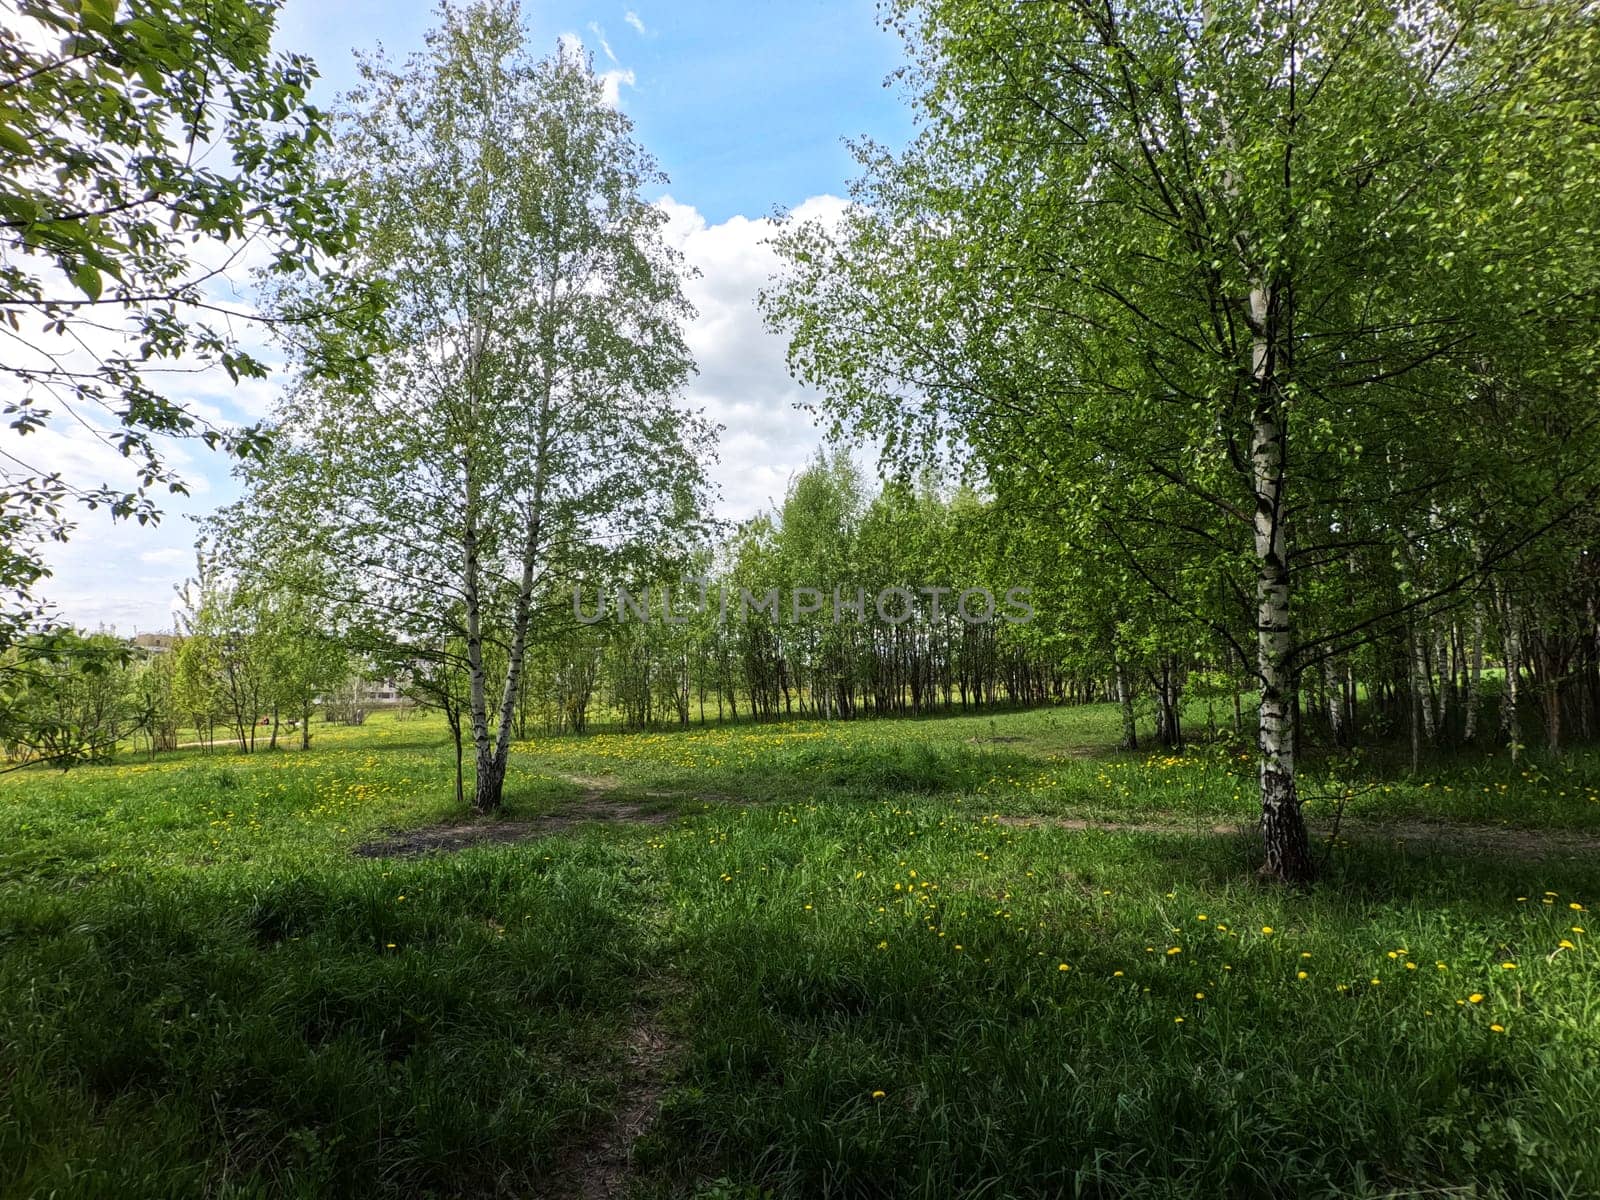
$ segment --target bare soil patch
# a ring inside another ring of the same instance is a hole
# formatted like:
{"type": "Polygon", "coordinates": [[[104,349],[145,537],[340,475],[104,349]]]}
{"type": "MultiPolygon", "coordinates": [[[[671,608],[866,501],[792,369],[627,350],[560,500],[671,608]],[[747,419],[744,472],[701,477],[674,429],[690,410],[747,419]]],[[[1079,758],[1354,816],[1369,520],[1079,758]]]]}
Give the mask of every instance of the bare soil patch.
{"type": "Polygon", "coordinates": [[[567,781],[583,787],[588,793],[601,793],[615,791],[624,784],[618,776],[606,774],[592,775],[569,773],[559,776],[567,781]]]}
{"type": "Polygon", "coordinates": [[[680,814],[651,805],[608,799],[597,793],[589,793],[560,810],[529,819],[514,820],[473,818],[404,830],[357,846],[354,851],[358,856],[384,858],[459,851],[473,846],[509,844],[562,832],[580,824],[593,823],[640,825],[662,825],[675,819],[680,814]]]}
{"type": "Polygon", "coordinates": [[[558,810],[528,819],[499,819],[474,816],[397,832],[356,847],[353,853],[365,857],[401,857],[442,852],[453,852],[479,845],[509,844],[563,832],[580,824],[663,825],[677,818],[680,813],[659,803],[668,793],[646,793],[646,803],[612,797],[612,793],[624,785],[622,780],[612,775],[564,774],[561,778],[584,789],[581,795],[558,810]]]}
{"type": "Polygon", "coordinates": [[[637,1008],[625,1036],[620,1101],[610,1120],[565,1156],[558,1171],[558,1195],[579,1200],[615,1200],[626,1195],[631,1170],[632,1148],[657,1115],[671,1064],[678,1051],[677,1043],[665,1032],[651,1011],[637,1008]]]}
{"type": "Polygon", "coordinates": [[[1370,840],[1385,839],[1397,843],[1482,852],[1503,852],[1526,858],[1586,857],[1600,854],[1600,835],[1584,830],[1538,829],[1465,823],[1452,823],[1411,820],[1384,822],[1365,820],[1345,820],[1339,828],[1340,837],[1352,836],[1370,840]]]}

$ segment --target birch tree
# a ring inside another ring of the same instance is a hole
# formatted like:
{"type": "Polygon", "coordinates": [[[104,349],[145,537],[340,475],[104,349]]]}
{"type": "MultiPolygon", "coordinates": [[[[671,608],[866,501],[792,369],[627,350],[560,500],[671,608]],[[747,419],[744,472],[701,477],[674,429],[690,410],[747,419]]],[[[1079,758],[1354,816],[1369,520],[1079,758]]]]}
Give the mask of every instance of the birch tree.
{"type": "Polygon", "coordinates": [[[681,331],[690,310],[680,288],[682,265],[661,239],[665,213],[641,199],[640,189],[662,178],[580,52],[564,47],[539,60],[528,52],[517,5],[496,2],[446,8],[424,51],[398,67],[379,56],[362,61],[363,84],[341,114],[330,166],[364,216],[367,232],[349,270],[374,284],[387,300],[386,321],[371,346],[351,345],[347,358],[367,351],[364,371],[308,375],[280,414],[290,450],[259,480],[258,504],[296,504],[303,531],[341,571],[340,599],[401,640],[460,645],[467,679],[466,719],[473,748],[475,809],[500,808],[521,678],[540,595],[552,593],[565,573],[587,568],[699,518],[710,429],[675,400],[692,366],[681,331]]]}
{"type": "Polygon", "coordinates": [[[1581,4],[1519,10],[1338,0],[995,4],[961,0],[901,0],[890,11],[913,51],[922,132],[900,156],[863,144],[856,206],[839,227],[801,226],[783,245],[792,271],[766,298],[772,322],[790,334],[793,370],[824,390],[839,426],[879,436],[901,458],[965,454],[1000,496],[1051,497],[1067,545],[1115,549],[1136,581],[1140,600],[1175,621],[1207,624],[1253,672],[1258,701],[1259,792],[1266,875],[1301,882],[1313,873],[1296,781],[1295,709],[1300,675],[1455,592],[1593,499],[1594,423],[1571,398],[1593,387],[1593,354],[1578,347],[1593,290],[1555,285],[1561,270],[1593,262],[1574,187],[1596,176],[1593,140],[1563,139],[1560,169],[1542,181],[1519,155],[1514,197],[1506,160],[1487,165],[1472,148],[1520,137],[1546,147],[1556,79],[1588,78],[1581,4]],[[1419,517],[1474,508],[1519,515],[1497,529],[1462,573],[1398,600],[1379,590],[1307,627],[1296,598],[1360,558],[1394,561],[1419,517]],[[1565,380],[1566,400],[1540,381],[1565,380]]]}

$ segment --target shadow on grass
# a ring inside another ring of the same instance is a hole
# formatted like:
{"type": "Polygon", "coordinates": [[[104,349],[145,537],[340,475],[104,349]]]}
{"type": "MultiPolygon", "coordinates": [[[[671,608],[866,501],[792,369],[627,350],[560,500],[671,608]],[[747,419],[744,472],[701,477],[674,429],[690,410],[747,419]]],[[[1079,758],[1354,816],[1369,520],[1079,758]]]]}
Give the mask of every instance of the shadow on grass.
{"type": "Polygon", "coordinates": [[[211,1191],[223,1159],[233,1194],[387,1196],[532,1194],[570,1144],[604,1121],[615,1096],[617,1041],[645,957],[633,920],[642,899],[621,858],[596,845],[545,858],[505,852],[366,866],[310,867],[294,875],[125,879],[77,894],[21,893],[3,901],[0,1017],[10,1066],[0,1093],[0,1191],[15,1195],[106,1196],[211,1191]]]}

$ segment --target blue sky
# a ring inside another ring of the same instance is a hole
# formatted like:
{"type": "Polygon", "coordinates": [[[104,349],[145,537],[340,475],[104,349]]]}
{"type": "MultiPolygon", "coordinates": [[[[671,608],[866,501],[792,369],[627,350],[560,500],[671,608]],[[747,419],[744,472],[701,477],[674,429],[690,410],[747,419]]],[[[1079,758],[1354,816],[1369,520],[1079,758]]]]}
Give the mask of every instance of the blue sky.
{"type": "MultiPolygon", "coordinates": [[[[553,53],[562,37],[580,39],[635,125],[635,135],[657,158],[671,182],[650,196],[670,212],[669,237],[701,275],[685,288],[700,314],[686,333],[700,368],[686,398],[724,426],[719,462],[711,473],[720,490],[719,515],[739,519],[781,499],[789,479],[817,449],[820,436],[796,404],[806,396],[786,375],[781,341],[763,330],[753,299],[776,264],[767,241],[777,210],[825,218],[838,212],[855,166],[843,139],[865,135],[897,147],[910,135],[912,121],[899,89],[884,80],[903,60],[898,40],[877,25],[874,0],[749,0],[745,3],[640,0],[640,4],[525,3],[523,10],[534,50],[553,53]]],[[[174,590],[193,569],[194,520],[238,494],[225,459],[182,444],[171,455],[194,490],[191,498],[168,498],[165,519],[155,529],[113,524],[101,513],[83,513],[71,542],[48,552],[56,576],[42,589],[66,620],[130,632],[171,628],[174,590]]],[[[395,59],[421,47],[435,16],[432,4],[349,0],[287,0],[279,25],[278,47],[310,54],[322,74],[312,96],[325,106],[354,83],[353,51],[381,45],[395,59]]],[[[81,483],[127,483],[116,456],[66,423],[28,441],[30,460],[81,483]]],[[[241,423],[269,416],[279,380],[233,388],[224,377],[175,381],[171,393],[214,419],[241,423]]]]}
{"type": "MultiPolygon", "coordinates": [[[[597,71],[631,71],[633,83],[619,87],[620,106],[635,120],[638,139],[654,153],[671,178],[670,194],[695,208],[712,224],[739,213],[752,218],[823,193],[840,194],[855,170],[842,138],[863,133],[898,144],[910,127],[898,90],[882,83],[902,60],[899,39],[876,25],[874,0],[747,0],[743,3],[645,0],[638,4],[524,3],[524,14],[536,50],[553,51],[561,34],[576,35],[593,52],[597,71]]],[[[311,52],[324,76],[316,91],[320,103],[353,84],[352,51],[379,42],[396,58],[418,47],[434,19],[432,5],[362,0],[288,0],[281,22],[281,45],[311,52]]]]}

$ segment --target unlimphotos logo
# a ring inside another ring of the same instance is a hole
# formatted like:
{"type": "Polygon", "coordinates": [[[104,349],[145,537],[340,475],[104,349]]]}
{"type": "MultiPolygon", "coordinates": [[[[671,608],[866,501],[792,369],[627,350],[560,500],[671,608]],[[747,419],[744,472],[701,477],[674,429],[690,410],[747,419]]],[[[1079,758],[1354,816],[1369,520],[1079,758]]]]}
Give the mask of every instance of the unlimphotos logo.
{"type": "Polygon", "coordinates": [[[967,625],[983,625],[1001,621],[1011,624],[1031,623],[1035,614],[1028,587],[1007,587],[999,600],[987,586],[959,589],[946,586],[887,586],[870,595],[866,587],[772,587],[757,591],[691,580],[672,588],[665,585],[646,586],[635,591],[623,586],[597,589],[592,609],[586,610],[582,585],[573,587],[573,614],[581,624],[595,624],[610,618],[620,622],[685,624],[712,612],[719,624],[765,618],[768,622],[797,624],[808,619],[830,620],[836,624],[876,621],[898,626],[919,618],[933,623],[954,618],[967,625]]]}

